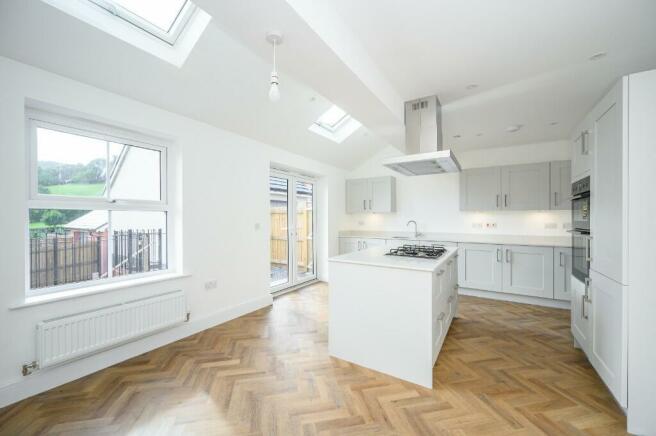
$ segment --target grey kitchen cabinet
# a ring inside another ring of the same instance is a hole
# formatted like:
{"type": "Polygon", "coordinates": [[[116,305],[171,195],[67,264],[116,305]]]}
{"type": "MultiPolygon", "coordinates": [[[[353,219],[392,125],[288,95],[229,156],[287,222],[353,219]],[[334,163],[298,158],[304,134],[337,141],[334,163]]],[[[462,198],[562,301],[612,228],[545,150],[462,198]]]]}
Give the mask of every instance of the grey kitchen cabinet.
{"type": "Polygon", "coordinates": [[[628,323],[628,298],[627,287],[601,274],[591,271],[589,288],[590,298],[588,302],[590,307],[591,343],[589,358],[593,366],[622,407],[627,407],[628,323]]]}
{"type": "Polygon", "coordinates": [[[553,262],[554,268],[554,299],[561,300],[571,300],[571,281],[572,249],[568,247],[554,247],[554,254],[553,262]]]}
{"type": "Polygon", "coordinates": [[[557,161],[528,164],[494,167],[478,168],[463,170],[460,174],[460,211],[521,210],[540,210],[559,209],[566,210],[570,208],[571,186],[570,161],[557,161]]]}
{"type": "Polygon", "coordinates": [[[550,165],[548,161],[543,163],[516,165],[501,167],[502,206],[504,210],[548,210],[550,205],[549,197],[550,185],[550,165]]]}
{"type": "Polygon", "coordinates": [[[501,291],[502,287],[503,263],[502,265],[502,245],[484,244],[460,243],[458,246],[458,270],[459,286],[468,288],[491,291],[501,291]]]}
{"type": "Polygon", "coordinates": [[[395,212],[396,208],[396,179],[391,176],[383,176],[379,177],[358,179],[350,179],[346,180],[346,213],[384,213],[395,212]]]}
{"type": "Polygon", "coordinates": [[[372,238],[340,237],[339,240],[339,254],[344,254],[356,251],[364,250],[370,248],[378,246],[385,246],[386,242],[384,239],[372,238]]]}
{"type": "Polygon", "coordinates": [[[628,197],[628,187],[626,165],[626,158],[629,154],[628,144],[625,138],[627,134],[624,124],[624,118],[628,116],[623,97],[622,80],[601,101],[593,110],[594,150],[591,180],[591,217],[590,221],[592,238],[590,269],[600,273],[619,283],[627,284],[627,261],[626,248],[628,197]]]}
{"type": "Polygon", "coordinates": [[[369,193],[369,179],[350,179],[346,181],[346,213],[362,213],[367,211],[367,202],[370,198],[369,193]]]}
{"type": "Polygon", "coordinates": [[[550,163],[550,189],[550,209],[555,210],[571,210],[571,161],[554,161],[550,163]]]}
{"type": "Polygon", "coordinates": [[[515,246],[503,245],[503,281],[502,288],[503,292],[536,297],[554,299],[554,278],[553,247],[527,246],[515,246]]]}
{"type": "Polygon", "coordinates": [[[463,170],[460,174],[460,210],[466,211],[487,210],[499,210],[502,208],[501,201],[501,167],[489,167],[487,168],[478,168],[463,170]]]}

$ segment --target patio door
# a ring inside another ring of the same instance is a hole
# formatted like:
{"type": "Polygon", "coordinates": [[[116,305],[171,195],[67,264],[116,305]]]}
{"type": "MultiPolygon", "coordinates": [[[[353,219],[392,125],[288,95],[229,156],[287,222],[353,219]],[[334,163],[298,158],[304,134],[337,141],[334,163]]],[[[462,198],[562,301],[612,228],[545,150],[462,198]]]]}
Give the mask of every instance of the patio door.
{"type": "Polygon", "coordinates": [[[314,238],[316,225],[315,206],[315,184],[314,180],[294,175],[272,171],[269,180],[271,232],[270,241],[270,284],[272,293],[316,278],[316,250],[314,238]]]}

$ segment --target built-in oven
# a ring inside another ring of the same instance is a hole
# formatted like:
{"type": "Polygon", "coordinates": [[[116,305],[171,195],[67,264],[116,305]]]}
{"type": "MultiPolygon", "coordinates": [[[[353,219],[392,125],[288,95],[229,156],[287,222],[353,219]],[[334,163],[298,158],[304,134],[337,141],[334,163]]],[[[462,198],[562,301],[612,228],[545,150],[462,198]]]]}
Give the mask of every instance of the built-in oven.
{"type": "Polygon", "coordinates": [[[572,193],[573,195],[571,204],[572,210],[572,274],[584,284],[588,281],[591,256],[590,215],[591,210],[590,197],[590,177],[588,176],[577,181],[572,184],[572,193]]]}
{"type": "Polygon", "coordinates": [[[572,213],[572,228],[579,231],[590,232],[590,177],[588,176],[577,181],[572,184],[572,199],[571,203],[572,213]]]}

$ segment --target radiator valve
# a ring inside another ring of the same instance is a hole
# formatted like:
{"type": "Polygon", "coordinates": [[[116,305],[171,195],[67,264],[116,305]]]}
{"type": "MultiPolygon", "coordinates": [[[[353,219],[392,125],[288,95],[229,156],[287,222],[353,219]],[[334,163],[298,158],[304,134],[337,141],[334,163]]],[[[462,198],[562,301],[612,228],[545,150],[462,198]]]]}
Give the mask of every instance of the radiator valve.
{"type": "Polygon", "coordinates": [[[38,363],[37,361],[33,361],[33,362],[26,364],[22,365],[22,374],[23,376],[27,376],[31,374],[35,371],[39,369],[38,363]]]}

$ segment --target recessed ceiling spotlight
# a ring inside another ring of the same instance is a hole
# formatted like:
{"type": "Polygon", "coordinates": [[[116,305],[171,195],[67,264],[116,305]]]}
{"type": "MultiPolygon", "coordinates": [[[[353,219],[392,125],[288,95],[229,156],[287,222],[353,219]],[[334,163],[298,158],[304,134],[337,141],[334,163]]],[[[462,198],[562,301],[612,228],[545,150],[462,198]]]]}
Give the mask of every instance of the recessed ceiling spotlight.
{"type": "Polygon", "coordinates": [[[554,126],[558,124],[558,122],[556,121],[551,122],[549,124],[550,126],[554,126]]]}
{"type": "Polygon", "coordinates": [[[516,125],[511,125],[506,128],[506,132],[514,133],[515,132],[519,131],[522,127],[522,125],[518,125],[520,124],[516,125]]]}
{"type": "Polygon", "coordinates": [[[458,139],[456,138],[461,138],[461,135],[459,134],[457,134],[452,137],[455,138],[458,139]]]}
{"type": "Polygon", "coordinates": [[[477,133],[476,136],[480,136],[479,137],[483,135],[483,133],[477,133]]]}
{"type": "Polygon", "coordinates": [[[309,99],[310,102],[314,102],[316,101],[316,97],[315,96],[311,96],[309,99]]]}
{"type": "Polygon", "coordinates": [[[589,57],[589,60],[592,61],[596,61],[606,57],[607,53],[608,52],[598,52],[589,57]]]}
{"type": "Polygon", "coordinates": [[[470,84],[466,86],[467,91],[468,90],[472,90],[478,87],[478,84],[470,84]]]}

